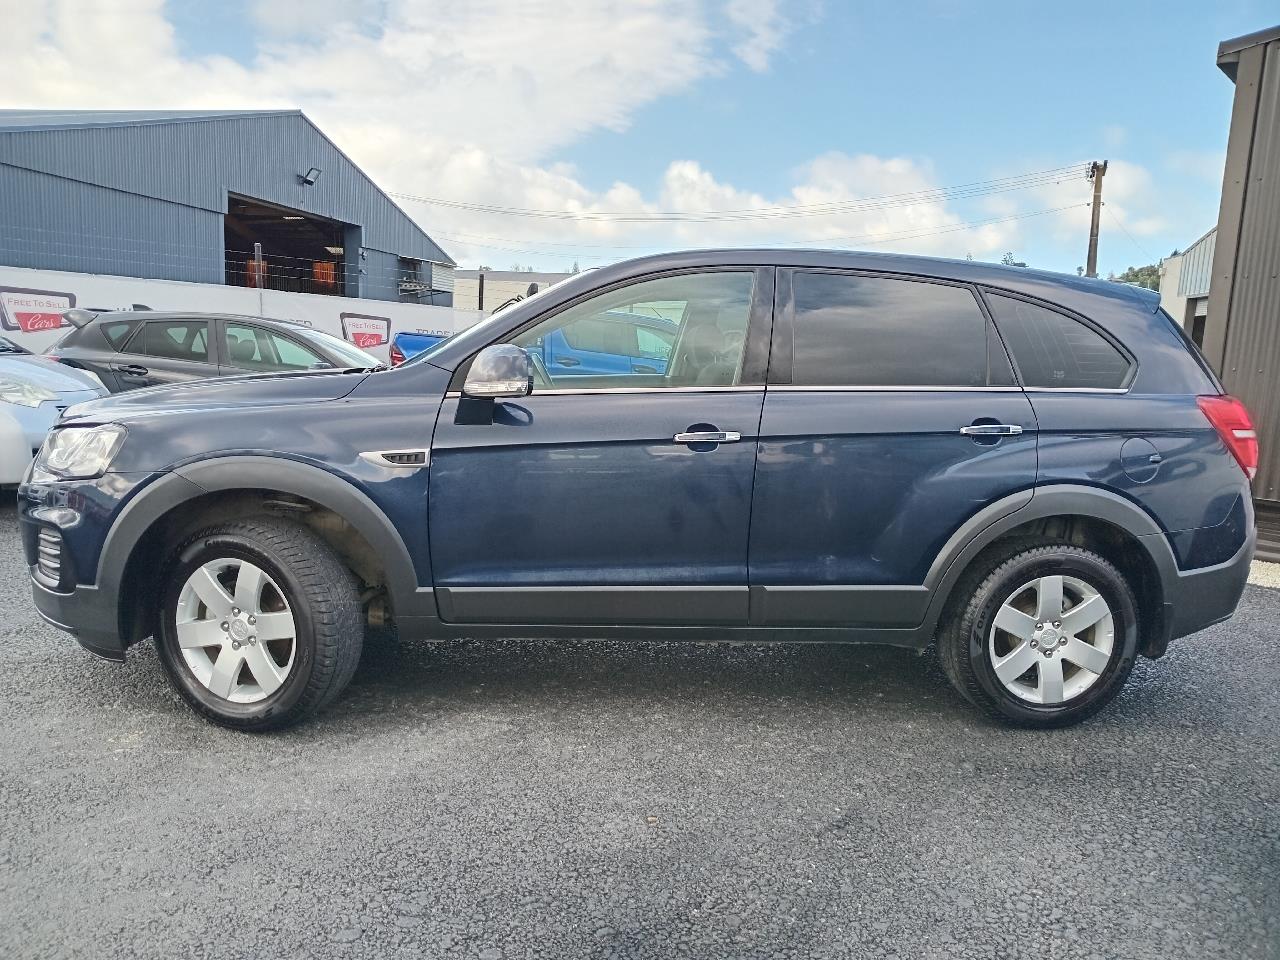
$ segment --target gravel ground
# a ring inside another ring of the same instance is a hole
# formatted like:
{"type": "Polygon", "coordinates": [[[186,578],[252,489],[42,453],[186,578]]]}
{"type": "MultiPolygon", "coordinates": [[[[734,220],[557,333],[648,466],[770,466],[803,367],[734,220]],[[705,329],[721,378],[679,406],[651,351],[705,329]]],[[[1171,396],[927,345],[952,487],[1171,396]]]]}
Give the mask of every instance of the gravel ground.
{"type": "Polygon", "coordinates": [[[1141,661],[1125,693],[1098,719],[1070,731],[1018,732],[986,723],[950,690],[931,654],[853,647],[753,647],[512,641],[400,646],[385,638],[374,643],[348,695],[330,711],[296,731],[259,737],[231,734],[198,720],[168,691],[150,644],[132,651],[124,667],[96,661],[39,621],[28,599],[12,510],[0,511],[0,727],[0,955],[7,957],[596,957],[1209,958],[1280,957],[1280,591],[1251,585],[1237,619],[1177,643],[1162,662],[1141,661]]]}

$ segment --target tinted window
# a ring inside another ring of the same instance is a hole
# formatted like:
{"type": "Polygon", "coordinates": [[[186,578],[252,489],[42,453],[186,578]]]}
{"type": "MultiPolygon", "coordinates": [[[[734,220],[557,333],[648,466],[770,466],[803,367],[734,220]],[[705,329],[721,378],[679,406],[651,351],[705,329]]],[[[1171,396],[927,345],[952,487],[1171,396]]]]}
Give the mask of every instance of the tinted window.
{"type": "Polygon", "coordinates": [[[1030,387],[1110,389],[1123,387],[1129,372],[1130,362],[1120,351],[1102,336],[1079,321],[1050,309],[1017,299],[998,295],[988,295],[988,302],[1001,334],[1016,363],[1024,385],[1030,387]]]}
{"type": "Polygon", "coordinates": [[[101,329],[104,336],[113,348],[118,351],[133,327],[132,321],[110,321],[101,324],[101,329]]]}
{"type": "Polygon", "coordinates": [[[328,365],[319,354],[291,340],[260,327],[248,324],[228,322],[225,326],[225,348],[226,362],[238,368],[253,370],[306,370],[321,364],[328,365]]]}
{"type": "Polygon", "coordinates": [[[749,272],[688,274],[645,281],[599,295],[555,314],[515,337],[512,341],[529,351],[553,387],[606,387],[731,386],[739,382],[755,277],[749,272]]]}
{"type": "Polygon", "coordinates": [[[144,328],[143,351],[147,356],[167,359],[202,362],[206,362],[208,358],[208,323],[204,321],[149,321],[144,328]]]}
{"type": "Polygon", "coordinates": [[[797,272],[793,279],[795,314],[793,337],[793,384],[822,386],[982,386],[1006,382],[1007,361],[988,347],[989,327],[972,293],[964,288],[928,282],[833,274],[797,272]],[[989,374],[989,355],[996,363],[994,374],[989,374]]]}

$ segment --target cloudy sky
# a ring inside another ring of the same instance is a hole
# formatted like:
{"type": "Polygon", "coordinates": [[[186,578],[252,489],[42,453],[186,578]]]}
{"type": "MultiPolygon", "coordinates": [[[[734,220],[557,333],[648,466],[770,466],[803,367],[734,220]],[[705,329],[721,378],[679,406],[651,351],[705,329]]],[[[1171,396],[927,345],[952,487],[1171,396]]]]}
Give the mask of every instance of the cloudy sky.
{"type": "Polygon", "coordinates": [[[1084,161],[1108,158],[1100,272],[1152,261],[1193,241],[1215,222],[1233,87],[1213,62],[1218,41],[1275,24],[1275,8],[1253,0],[1126,2],[1109,5],[923,0],[890,4],[815,0],[379,0],[0,0],[4,73],[0,106],[27,108],[301,108],[465,266],[587,267],[656,249],[708,245],[813,244],[998,259],[1007,251],[1035,266],[1071,271],[1084,261],[1088,216],[1084,161]]]}

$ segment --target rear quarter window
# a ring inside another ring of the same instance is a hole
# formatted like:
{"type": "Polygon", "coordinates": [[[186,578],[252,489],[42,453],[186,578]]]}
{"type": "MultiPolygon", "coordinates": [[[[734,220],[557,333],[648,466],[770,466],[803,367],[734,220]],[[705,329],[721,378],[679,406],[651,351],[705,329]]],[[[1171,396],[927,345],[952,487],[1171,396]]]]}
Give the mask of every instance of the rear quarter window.
{"type": "Polygon", "coordinates": [[[102,335],[113,349],[119,351],[127,339],[135,324],[134,321],[118,320],[116,321],[105,321],[99,324],[102,335]]]}
{"type": "Polygon", "coordinates": [[[1130,359],[1100,333],[1076,319],[1049,308],[1020,299],[987,292],[989,307],[1025,387],[1068,389],[1118,389],[1126,386],[1132,366],[1130,359]]]}

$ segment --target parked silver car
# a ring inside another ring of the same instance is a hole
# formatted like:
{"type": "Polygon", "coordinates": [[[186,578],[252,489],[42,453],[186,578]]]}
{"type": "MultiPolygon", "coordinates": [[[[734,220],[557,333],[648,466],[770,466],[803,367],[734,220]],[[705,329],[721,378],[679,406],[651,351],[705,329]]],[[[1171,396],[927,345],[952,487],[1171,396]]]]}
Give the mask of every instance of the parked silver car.
{"type": "Polygon", "coordinates": [[[73,404],[105,396],[107,392],[98,379],[89,372],[72,368],[33,354],[7,338],[0,337],[0,486],[17,484],[42,443],[47,432],[67,407],[73,404]]]}

